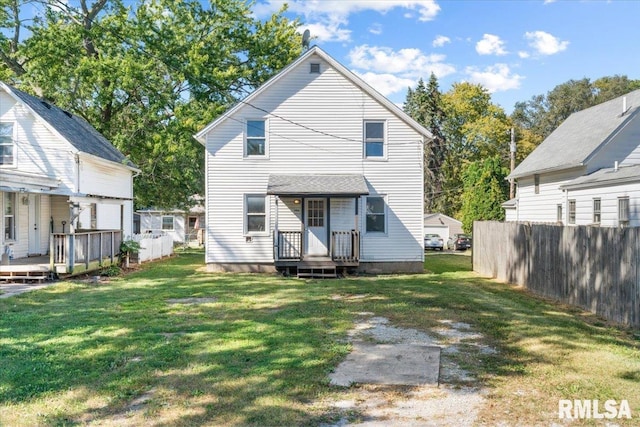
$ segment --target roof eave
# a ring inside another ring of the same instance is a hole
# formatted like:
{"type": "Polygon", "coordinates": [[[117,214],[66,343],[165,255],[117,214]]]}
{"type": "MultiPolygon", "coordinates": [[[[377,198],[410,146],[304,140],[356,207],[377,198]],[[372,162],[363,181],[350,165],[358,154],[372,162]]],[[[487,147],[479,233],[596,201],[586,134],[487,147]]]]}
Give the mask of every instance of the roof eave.
{"type": "Polygon", "coordinates": [[[505,179],[509,180],[510,179],[515,179],[547,173],[555,172],[565,170],[573,169],[585,166],[585,162],[581,162],[576,164],[567,164],[554,167],[550,168],[534,170],[521,173],[512,173],[508,175],[505,179]]]}

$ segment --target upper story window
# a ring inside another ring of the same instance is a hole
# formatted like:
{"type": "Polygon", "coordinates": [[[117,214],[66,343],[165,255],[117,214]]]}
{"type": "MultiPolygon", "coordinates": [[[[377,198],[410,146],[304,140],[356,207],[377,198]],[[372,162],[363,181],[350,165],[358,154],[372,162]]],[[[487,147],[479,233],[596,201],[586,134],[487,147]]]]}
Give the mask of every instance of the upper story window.
{"type": "Polygon", "coordinates": [[[266,120],[246,120],[246,137],[245,156],[265,156],[266,152],[266,120]]]}
{"type": "Polygon", "coordinates": [[[364,121],[364,153],[366,158],[383,158],[385,155],[385,121],[364,121]]]}
{"type": "Polygon", "coordinates": [[[7,241],[16,240],[16,193],[10,192],[5,192],[3,198],[3,215],[4,237],[5,242],[7,241]]]}
{"type": "Polygon", "coordinates": [[[174,216],[162,216],[162,230],[171,231],[175,230],[174,225],[174,220],[175,220],[174,216]]]}
{"type": "Polygon", "coordinates": [[[600,224],[601,222],[601,199],[599,198],[594,198],[593,201],[593,221],[591,221],[595,224],[600,224]]]}
{"type": "Polygon", "coordinates": [[[0,166],[10,166],[14,165],[15,160],[14,155],[15,147],[13,137],[13,123],[0,123],[0,166]]]}
{"type": "Polygon", "coordinates": [[[367,233],[386,233],[386,207],[384,197],[374,196],[368,196],[366,199],[366,222],[365,229],[367,233]]]}
{"type": "Polygon", "coordinates": [[[629,223],[629,197],[618,197],[618,222],[620,226],[627,226],[629,223]]]}

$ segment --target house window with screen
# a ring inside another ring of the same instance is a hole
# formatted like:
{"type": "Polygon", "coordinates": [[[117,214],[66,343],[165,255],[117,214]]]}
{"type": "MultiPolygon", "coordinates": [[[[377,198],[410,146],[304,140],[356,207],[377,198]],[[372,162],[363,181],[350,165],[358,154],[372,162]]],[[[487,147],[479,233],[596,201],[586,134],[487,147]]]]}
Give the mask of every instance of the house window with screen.
{"type": "Polygon", "coordinates": [[[384,197],[366,197],[366,233],[386,233],[386,211],[384,197]]]}
{"type": "Polygon", "coordinates": [[[16,193],[6,192],[3,197],[3,211],[4,241],[16,240],[16,211],[15,213],[16,205],[16,193]]]}
{"type": "Polygon", "coordinates": [[[246,223],[246,233],[262,233],[266,231],[266,199],[264,195],[247,195],[245,201],[246,223]]]}
{"type": "Polygon", "coordinates": [[[0,166],[10,166],[14,165],[14,152],[13,129],[13,124],[9,123],[0,123],[0,166]]]}
{"type": "Polygon", "coordinates": [[[245,147],[246,156],[264,156],[266,153],[266,131],[265,120],[247,120],[246,125],[246,149],[245,147]]]}
{"type": "Polygon", "coordinates": [[[629,223],[629,197],[619,197],[618,200],[618,222],[620,226],[627,226],[629,223]]]}
{"type": "Polygon", "coordinates": [[[598,224],[600,224],[601,220],[601,199],[597,198],[593,198],[593,223],[598,224]]]}
{"type": "Polygon", "coordinates": [[[569,200],[568,203],[568,223],[571,224],[575,224],[576,220],[576,200],[569,200]]]}
{"type": "Polygon", "coordinates": [[[563,220],[563,213],[562,204],[558,204],[557,207],[557,222],[560,222],[560,224],[563,220]]]}
{"type": "Polygon", "coordinates": [[[169,231],[175,230],[174,229],[174,217],[172,216],[163,216],[162,219],[162,230],[169,231]]]}
{"type": "Polygon", "coordinates": [[[384,158],[385,132],[385,125],[384,121],[365,121],[364,126],[364,152],[366,158],[384,158]]]}

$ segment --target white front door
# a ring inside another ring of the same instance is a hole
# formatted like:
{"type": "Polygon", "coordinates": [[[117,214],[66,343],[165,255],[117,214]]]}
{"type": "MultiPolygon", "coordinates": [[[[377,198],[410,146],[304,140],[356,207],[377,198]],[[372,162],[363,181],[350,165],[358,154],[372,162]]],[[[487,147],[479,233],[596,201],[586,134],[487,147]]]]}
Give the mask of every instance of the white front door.
{"type": "Polygon", "coordinates": [[[29,194],[28,196],[28,216],[29,220],[28,237],[28,255],[41,255],[40,240],[40,195],[34,194],[29,194]]]}
{"type": "Polygon", "coordinates": [[[326,199],[319,198],[305,199],[306,206],[305,211],[305,224],[306,236],[305,234],[306,249],[305,254],[311,256],[324,256],[328,255],[327,233],[326,203],[326,199]]]}

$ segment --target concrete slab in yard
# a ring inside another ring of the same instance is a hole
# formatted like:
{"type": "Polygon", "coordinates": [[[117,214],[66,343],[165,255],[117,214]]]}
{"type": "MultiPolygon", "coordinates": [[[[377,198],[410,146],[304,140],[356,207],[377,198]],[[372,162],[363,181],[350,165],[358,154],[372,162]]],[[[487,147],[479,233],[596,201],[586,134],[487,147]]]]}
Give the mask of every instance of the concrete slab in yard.
{"type": "Polygon", "coordinates": [[[348,386],[354,383],[396,385],[415,385],[438,384],[440,361],[440,347],[414,344],[377,344],[360,341],[354,341],[352,351],[330,376],[331,384],[343,386],[348,386]]]}

